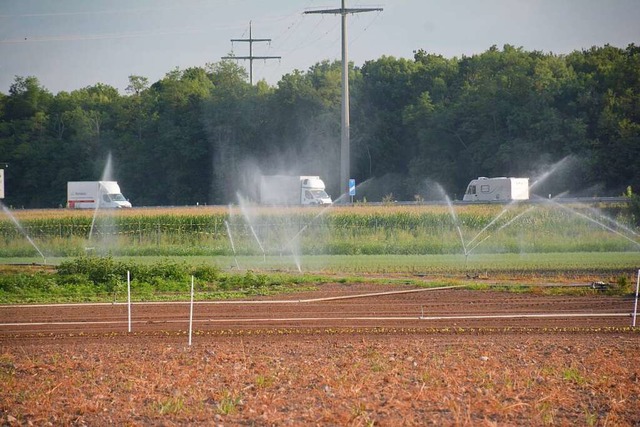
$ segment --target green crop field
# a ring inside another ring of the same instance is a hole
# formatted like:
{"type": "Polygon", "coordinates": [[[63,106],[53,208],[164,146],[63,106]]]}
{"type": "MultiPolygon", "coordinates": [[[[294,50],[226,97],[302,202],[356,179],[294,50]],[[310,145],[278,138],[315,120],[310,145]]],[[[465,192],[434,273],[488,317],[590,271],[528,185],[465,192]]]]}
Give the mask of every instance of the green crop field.
{"type": "Polygon", "coordinates": [[[211,208],[154,209],[101,212],[94,219],[92,212],[67,210],[35,211],[15,211],[20,227],[6,217],[0,219],[0,240],[3,244],[0,257],[26,255],[34,250],[26,235],[49,256],[74,256],[84,253],[89,247],[124,255],[231,255],[235,246],[235,251],[246,255],[297,251],[302,254],[431,254],[640,251],[640,231],[633,225],[622,207],[611,207],[604,211],[588,207],[573,207],[541,205],[504,206],[498,205],[462,205],[450,210],[445,206],[362,206],[322,208],[262,208],[231,209],[211,208]]]}
{"type": "Polygon", "coordinates": [[[60,259],[89,255],[138,258],[169,257],[205,259],[223,268],[318,269],[373,272],[462,270],[483,268],[504,270],[606,267],[635,267],[640,261],[640,230],[633,225],[623,206],[611,206],[601,209],[584,206],[567,206],[539,204],[523,204],[514,206],[492,205],[423,206],[360,206],[321,208],[271,208],[263,207],[144,209],[99,212],[66,210],[34,211],[17,211],[13,213],[19,225],[6,216],[0,220],[0,263],[32,262],[56,264],[60,259]]]}
{"type": "MultiPolygon", "coordinates": [[[[190,265],[210,265],[225,270],[281,271],[290,273],[307,272],[320,272],[330,274],[388,274],[405,273],[414,275],[429,274],[429,275],[470,273],[479,274],[486,272],[517,273],[536,272],[542,275],[560,272],[576,272],[593,270],[610,271],[633,270],[640,267],[640,254],[632,252],[567,252],[565,253],[512,254],[483,254],[467,256],[461,255],[308,255],[296,257],[291,255],[275,256],[226,256],[132,256],[113,257],[118,260],[134,261],[140,264],[150,264],[167,259],[171,259],[190,265]]],[[[0,259],[0,264],[15,265],[42,263],[42,259],[35,257],[11,257],[0,259]]],[[[47,264],[54,266],[69,258],[54,257],[45,259],[47,264]]]]}
{"type": "Polygon", "coordinates": [[[460,283],[460,279],[471,279],[480,285],[484,279],[508,279],[527,286],[542,282],[587,284],[595,280],[616,284],[615,292],[628,292],[640,265],[640,238],[623,207],[612,207],[602,210],[586,207],[564,207],[527,204],[511,206],[486,205],[438,206],[365,206],[281,209],[260,207],[147,209],[101,212],[62,210],[13,212],[14,220],[7,218],[0,219],[0,301],[9,302],[108,300],[121,297],[126,270],[137,271],[134,286],[138,298],[152,299],[175,298],[174,289],[183,289],[191,274],[197,275],[201,292],[216,298],[229,298],[255,293],[263,294],[286,291],[329,281],[397,280],[425,285],[460,283]]]}

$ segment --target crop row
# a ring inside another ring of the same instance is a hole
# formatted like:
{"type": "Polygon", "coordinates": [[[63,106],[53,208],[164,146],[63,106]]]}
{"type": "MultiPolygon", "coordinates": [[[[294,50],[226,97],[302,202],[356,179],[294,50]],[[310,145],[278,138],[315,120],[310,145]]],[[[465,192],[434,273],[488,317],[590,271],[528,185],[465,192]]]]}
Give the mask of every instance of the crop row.
{"type": "MultiPolygon", "coordinates": [[[[577,209],[569,211],[545,208],[516,208],[501,211],[499,207],[488,206],[458,207],[459,212],[448,212],[446,208],[392,210],[382,209],[376,211],[344,208],[318,212],[314,210],[274,211],[245,216],[237,212],[213,211],[209,213],[170,213],[134,215],[117,212],[105,213],[94,218],[85,212],[61,211],[68,214],[62,217],[56,210],[49,216],[16,215],[22,228],[31,236],[52,236],[61,237],[87,234],[93,225],[116,228],[127,233],[153,231],[191,233],[225,233],[225,222],[258,227],[295,226],[305,227],[322,225],[337,229],[363,228],[375,231],[381,229],[433,229],[459,226],[471,229],[483,228],[493,221],[497,227],[517,218],[519,227],[553,229],[569,227],[576,228],[589,221],[585,216],[593,217],[595,221],[607,226],[615,223],[605,215],[577,209]]],[[[0,236],[14,235],[21,232],[8,217],[0,217],[0,236]]],[[[627,226],[625,218],[618,217],[618,223],[627,226]]]]}
{"type": "Polygon", "coordinates": [[[4,242],[5,250],[0,250],[0,256],[14,256],[21,251],[29,251],[26,236],[57,254],[72,254],[89,241],[98,245],[109,242],[111,251],[119,252],[159,254],[179,252],[183,254],[229,254],[233,251],[245,254],[296,252],[312,254],[375,254],[387,253],[408,254],[483,251],[493,252],[604,251],[639,250],[638,231],[619,215],[615,220],[590,208],[561,208],[516,206],[505,210],[502,206],[457,206],[455,212],[443,207],[372,208],[298,209],[285,210],[261,208],[245,214],[238,210],[202,209],[196,211],[158,211],[135,215],[135,211],[102,213],[95,218],[85,212],[66,211],[66,217],[58,211],[49,216],[20,214],[19,227],[7,218],[0,220],[0,242],[4,242]]]}

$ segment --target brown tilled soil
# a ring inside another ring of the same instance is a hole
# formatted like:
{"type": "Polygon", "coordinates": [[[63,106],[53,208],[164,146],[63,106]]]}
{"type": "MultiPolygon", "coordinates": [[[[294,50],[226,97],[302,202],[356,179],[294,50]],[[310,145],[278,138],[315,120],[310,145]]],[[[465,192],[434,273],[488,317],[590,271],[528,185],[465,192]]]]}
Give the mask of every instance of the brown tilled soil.
{"type": "Polygon", "coordinates": [[[120,304],[37,307],[0,307],[0,425],[481,425],[640,425],[640,329],[631,327],[632,299],[599,295],[576,297],[472,291],[453,289],[398,293],[398,286],[324,285],[319,291],[233,303],[198,303],[194,305],[192,345],[188,346],[189,304],[136,304],[132,306],[132,332],[128,332],[128,306],[120,304]]]}

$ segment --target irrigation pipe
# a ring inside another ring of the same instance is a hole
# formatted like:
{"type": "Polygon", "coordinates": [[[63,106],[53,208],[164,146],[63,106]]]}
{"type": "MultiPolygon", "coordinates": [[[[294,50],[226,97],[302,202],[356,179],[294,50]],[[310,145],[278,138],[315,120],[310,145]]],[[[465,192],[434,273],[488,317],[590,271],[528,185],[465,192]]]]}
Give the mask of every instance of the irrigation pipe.
{"type": "MultiPolygon", "coordinates": [[[[419,316],[360,316],[328,317],[295,317],[261,318],[225,318],[217,319],[213,318],[197,319],[196,322],[201,324],[254,323],[291,322],[291,321],[300,322],[310,321],[314,322],[325,321],[411,321],[420,320],[424,321],[445,320],[476,320],[499,319],[523,319],[536,318],[540,319],[551,318],[561,319],[578,318],[604,318],[629,317],[629,312],[617,313],[605,312],[607,313],[539,313],[529,314],[525,313],[517,314],[473,315],[461,315],[423,316],[421,312],[419,316]]],[[[32,326],[49,326],[54,325],[58,326],[81,325],[120,325],[124,321],[57,321],[55,322],[34,322],[0,323],[1,327],[32,326]]],[[[160,322],[166,324],[177,324],[184,323],[184,320],[175,320],[170,319],[160,322]]],[[[148,320],[140,320],[135,323],[148,324],[148,320]]]]}
{"type": "MultiPolygon", "coordinates": [[[[275,300],[226,300],[198,301],[198,304],[203,305],[259,305],[282,304],[299,304],[351,299],[393,295],[453,289],[459,288],[463,288],[467,285],[453,285],[440,287],[413,289],[397,291],[391,291],[372,293],[347,295],[328,297],[311,298],[307,299],[275,300]]],[[[176,305],[187,303],[183,301],[156,301],[154,302],[138,302],[134,304],[150,306],[161,305],[176,305]]],[[[120,303],[91,303],[91,305],[117,305],[120,303]]],[[[35,305],[24,306],[27,307],[34,307],[35,305]]],[[[79,304],[68,304],[71,305],[81,305],[79,304]]],[[[55,305],[60,307],[60,304],[55,305]]]]}

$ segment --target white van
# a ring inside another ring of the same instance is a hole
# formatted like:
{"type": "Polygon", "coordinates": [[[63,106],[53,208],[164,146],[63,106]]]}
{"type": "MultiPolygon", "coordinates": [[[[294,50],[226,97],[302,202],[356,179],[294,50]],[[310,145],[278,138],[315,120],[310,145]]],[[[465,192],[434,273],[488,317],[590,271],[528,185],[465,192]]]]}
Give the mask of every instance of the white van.
{"type": "Polygon", "coordinates": [[[119,185],[114,181],[85,181],[79,182],[68,182],[67,187],[67,205],[69,208],[82,209],[110,208],[132,208],[131,204],[122,194],[119,185]]]}

